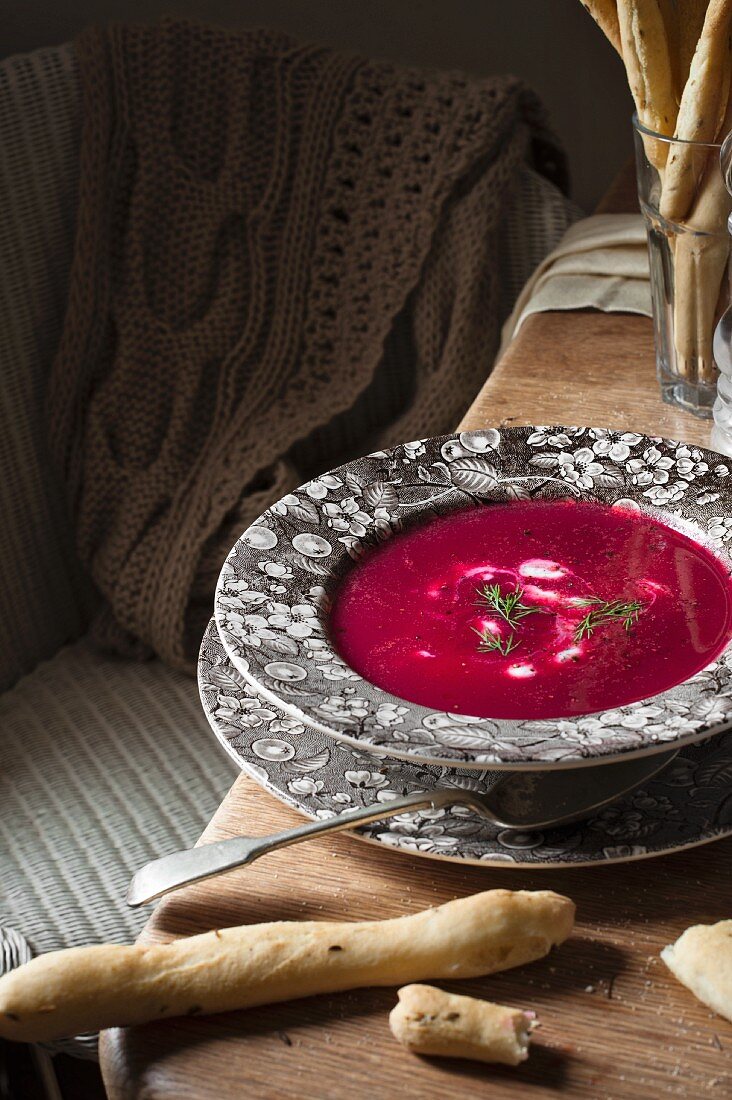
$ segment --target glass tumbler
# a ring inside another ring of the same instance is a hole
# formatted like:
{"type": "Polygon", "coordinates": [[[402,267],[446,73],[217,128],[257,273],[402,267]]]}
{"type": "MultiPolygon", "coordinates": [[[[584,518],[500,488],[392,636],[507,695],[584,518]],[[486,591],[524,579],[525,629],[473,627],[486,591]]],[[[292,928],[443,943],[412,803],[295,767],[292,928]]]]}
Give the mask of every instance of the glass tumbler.
{"type": "Polygon", "coordinates": [[[657,373],[663,400],[703,418],[711,418],[719,372],[713,351],[713,335],[716,324],[729,299],[727,270],[730,242],[726,224],[732,201],[725,187],[719,164],[720,144],[678,141],[648,130],[635,116],[634,127],[638,195],[647,230],[657,373]]]}
{"type": "MultiPolygon", "coordinates": [[[[732,457],[732,303],[721,316],[715,332],[713,346],[715,359],[720,371],[717,386],[717,396],[714,406],[714,424],[711,437],[712,448],[732,457]]],[[[722,144],[720,156],[720,167],[727,191],[732,195],[732,132],[722,144]]],[[[728,231],[732,237],[732,214],[728,220],[728,231]]]]}

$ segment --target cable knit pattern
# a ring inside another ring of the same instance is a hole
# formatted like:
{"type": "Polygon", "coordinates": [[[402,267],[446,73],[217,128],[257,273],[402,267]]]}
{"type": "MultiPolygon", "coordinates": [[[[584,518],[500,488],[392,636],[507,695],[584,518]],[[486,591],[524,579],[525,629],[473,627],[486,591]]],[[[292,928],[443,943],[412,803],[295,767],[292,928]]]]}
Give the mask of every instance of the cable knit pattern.
{"type": "Polygon", "coordinates": [[[384,412],[348,421],[350,450],[452,429],[486,375],[499,338],[498,236],[511,192],[527,162],[560,183],[565,166],[533,94],[513,78],[474,79],[421,73],[293,42],[273,31],[234,33],[169,20],[155,27],[121,27],[86,33],[77,43],[84,112],[77,235],[67,318],[48,393],[51,442],[66,477],[76,520],[78,549],[107,603],[96,632],[110,644],[152,649],[175,667],[190,668],[220,563],[238,534],[269,502],[330,460],[340,459],[330,427],[371,394],[384,403],[384,412]]]}

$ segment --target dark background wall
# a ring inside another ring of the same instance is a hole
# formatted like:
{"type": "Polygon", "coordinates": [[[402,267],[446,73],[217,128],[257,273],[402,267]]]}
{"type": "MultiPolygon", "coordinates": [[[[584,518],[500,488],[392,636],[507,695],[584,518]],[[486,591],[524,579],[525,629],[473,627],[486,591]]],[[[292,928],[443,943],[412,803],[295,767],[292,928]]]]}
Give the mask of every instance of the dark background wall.
{"type": "Polygon", "coordinates": [[[577,0],[53,0],[5,0],[0,53],[7,55],[69,40],[88,23],[116,20],[146,20],[166,13],[192,17],[229,26],[272,25],[298,36],[430,68],[455,68],[478,74],[511,72],[528,80],[541,95],[570,156],[574,199],[590,211],[620,165],[631,153],[630,126],[631,103],[621,62],[577,0]]]}

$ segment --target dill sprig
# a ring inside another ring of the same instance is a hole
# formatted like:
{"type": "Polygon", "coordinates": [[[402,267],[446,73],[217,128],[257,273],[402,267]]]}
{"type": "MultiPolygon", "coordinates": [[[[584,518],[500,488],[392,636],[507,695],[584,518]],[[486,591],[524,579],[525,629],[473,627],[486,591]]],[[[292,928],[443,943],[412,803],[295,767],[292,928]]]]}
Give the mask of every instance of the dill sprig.
{"type": "Polygon", "coordinates": [[[503,656],[507,656],[520,645],[520,640],[517,640],[513,631],[505,640],[498,634],[491,631],[486,627],[481,630],[471,627],[481,640],[478,646],[478,652],[491,652],[495,651],[499,653],[503,656]]]}
{"type": "Polygon", "coordinates": [[[490,609],[503,618],[512,629],[517,628],[523,618],[536,613],[542,613],[543,609],[523,603],[524,589],[517,585],[513,590],[503,595],[499,584],[491,584],[476,589],[481,602],[485,603],[490,609]]]}
{"type": "Polygon", "coordinates": [[[639,601],[628,601],[616,600],[606,601],[598,597],[591,597],[574,601],[574,606],[591,608],[576,627],[574,636],[575,642],[591,637],[595,629],[601,626],[616,622],[621,622],[625,630],[628,633],[638,620],[639,614],[645,606],[639,601]]]}

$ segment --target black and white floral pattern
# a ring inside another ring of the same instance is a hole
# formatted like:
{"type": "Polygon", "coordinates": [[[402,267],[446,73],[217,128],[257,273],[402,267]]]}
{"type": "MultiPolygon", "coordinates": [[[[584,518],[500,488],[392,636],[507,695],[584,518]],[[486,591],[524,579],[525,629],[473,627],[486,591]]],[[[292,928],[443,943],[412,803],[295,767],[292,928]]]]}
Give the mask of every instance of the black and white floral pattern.
{"type": "Polygon", "coordinates": [[[231,663],[291,718],[358,747],[428,764],[446,763],[467,768],[591,764],[619,753],[656,750],[701,739],[732,718],[732,647],[692,679],[655,697],[608,711],[560,721],[492,720],[435,711],[396,697],[362,679],[335,651],[326,632],[330,595],[339,578],[367,550],[426,517],[492,501],[572,497],[641,509],[684,531],[716,552],[729,571],[732,542],[732,481],[729,467],[720,455],[671,440],[587,427],[522,427],[501,430],[487,429],[403,444],[391,450],[376,452],[317,478],[275,503],[239,539],[223,567],[216,595],[215,618],[231,663]]]}
{"type": "MultiPolygon", "coordinates": [[[[653,856],[714,840],[732,833],[732,732],[682,750],[669,768],[644,787],[583,823],[541,833],[500,830],[465,807],[402,814],[358,829],[360,836],[407,852],[475,863],[522,866],[586,865],[653,856]]],[[[199,660],[199,684],[205,712],[219,740],[241,768],[278,798],[311,818],[327,818],[361,806],[386,803],[398,796],[446,786],[481,791],[491,783],[491,772],[419,764],[380,757],[329,737],[293,719],[263,698],[231,664],[212,621],[204,639],[199,660]]]]}

